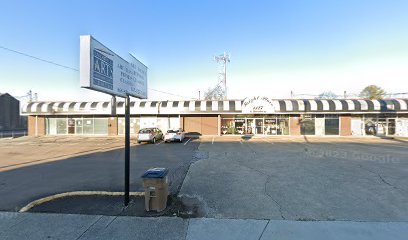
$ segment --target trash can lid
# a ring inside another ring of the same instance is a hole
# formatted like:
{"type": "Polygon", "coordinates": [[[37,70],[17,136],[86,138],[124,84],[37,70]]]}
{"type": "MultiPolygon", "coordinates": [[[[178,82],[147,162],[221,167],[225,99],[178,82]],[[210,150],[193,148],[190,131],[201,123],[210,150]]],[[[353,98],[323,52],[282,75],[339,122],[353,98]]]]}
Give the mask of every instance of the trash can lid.
{"type": "Polygon", "coordinates": [[[142,178],[164,178],[168,173],[168,169],[164,168],[150,168],[152,169],[148,169],[142,176],[142,178]]]}

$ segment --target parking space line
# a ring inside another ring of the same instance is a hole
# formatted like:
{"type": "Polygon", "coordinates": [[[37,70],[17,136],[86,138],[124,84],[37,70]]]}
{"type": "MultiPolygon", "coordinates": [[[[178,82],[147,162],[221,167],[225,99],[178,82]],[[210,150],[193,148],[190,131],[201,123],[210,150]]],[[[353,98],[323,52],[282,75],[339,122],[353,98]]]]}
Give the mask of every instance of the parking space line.
{"type": "Polygon", "coordinates": [[[187,141],[187,142],[184,143],[185,146],[191,139],[190,137],[187,141]]]}

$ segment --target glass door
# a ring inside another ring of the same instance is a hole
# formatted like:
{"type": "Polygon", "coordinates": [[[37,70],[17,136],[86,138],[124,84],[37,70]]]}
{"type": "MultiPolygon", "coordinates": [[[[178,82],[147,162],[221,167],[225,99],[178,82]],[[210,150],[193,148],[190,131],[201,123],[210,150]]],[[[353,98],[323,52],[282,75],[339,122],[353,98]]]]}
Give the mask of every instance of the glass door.
{"type": "Polygon", "coordinates": [[[68,134],[75,134],[75,120],[73,118],[69,118],[68,121],[68,134]]]}
{"type": "Polygon", "coordinates": [[[255,124],[254,119],[246,119],[247,124],[246,125],[246,134],[254,134],[255,132],[255,124]]]}
{"type": "Polygon", "coordinates": [[[387,125],[387,135],[395,135],[396,131],[395,132],[396,123],[396,119],[392,119],[394,118],[390,119],[387,119],[388,124],[387,125]]]}
{"type": "Polygon", "coordinates": [[[77,118],[79,119],[75,119],[75,133],[78,134],[82,134],[83,132],[83,125],[82,127],[83,122],[82,118],[77,118]]]}
{"type": "Polygon", "coordinates": [[[263,119],[255,119],[255,134],[263,134],[263,119]]]}
{"type": "Polygon", "coordinates": [[[387,134],[387,127],[386,129],[387,122],[385,118],[379,118],[377,122],[377,134],[378,136],[382,136],[387,134]]]}

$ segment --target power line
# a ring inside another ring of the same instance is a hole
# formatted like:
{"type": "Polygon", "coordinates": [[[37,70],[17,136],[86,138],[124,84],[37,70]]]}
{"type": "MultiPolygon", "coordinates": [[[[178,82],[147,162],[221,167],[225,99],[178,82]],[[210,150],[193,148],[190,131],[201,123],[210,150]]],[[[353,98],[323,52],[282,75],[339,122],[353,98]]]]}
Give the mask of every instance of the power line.
{"type": "Polygon", "coordinates": [[[192,99],[196,99],[197,98],[193,98],[184,96],[171,93],[165,92],[163,91],[150,88],[148,89],[150,90],[166,94],[175,96],[180,97],[192,99]]]}
{"type": "MultiPolygon", "coordinates": [[[[297,98],[317,98],[322,96],[322,94],[306,94],[308,93],[295,94],[292,92],[291,96],[297,98]]],[[[384,98],[405,98],[408,93],[408,92],[402,92],[400,93],[388,93],[384,94],[384,98]]],[[[361,98],[361,95],[358,93],[347,93],[347,97],[343,96],[345,95],[340,95],[334,94],[333,97],[337,98],[337,99],[352,98],[361,98]]]]}
{"type": "Polygon", "coordinates": [[[80,71],[79,70],[74,68],[57,63],[37,57],[31,55],[18,51],[2,46],[0,46],[0,48],[1,48],[8,51],[25,56],[40,61],[51,64],[68,69],[76,71],[80,71]]]}
{"type": "MultiPolygon", "coordinates": [[[[50,64],[68,69],[79,72],[79,69],[78,69],[64,65],[48,60],[41,58],[25,53],[15,50],[5,47],[0,45],[0,48],[10,52],[14,53],[27,57],[40,61],[50,64]]],[[[175,94],[159,90],[150,88],[148,89],[150,90],[166,94],[184,98],[195,99],[195,98],[188,97],[175,94]]],[[[24,97],[26,96],[21,96],[24,97]]]]}

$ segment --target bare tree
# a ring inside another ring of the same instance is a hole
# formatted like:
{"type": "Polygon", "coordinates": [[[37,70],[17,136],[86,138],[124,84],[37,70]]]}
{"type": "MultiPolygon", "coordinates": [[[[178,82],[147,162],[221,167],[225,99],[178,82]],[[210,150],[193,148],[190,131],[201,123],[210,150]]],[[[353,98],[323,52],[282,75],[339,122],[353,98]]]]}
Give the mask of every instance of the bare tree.
{"type": "Polygon", "coordinates": [[[207,100],[223,100],[225,95],[225,93],[221,86],[219,85],[217,85],[217,86],[213,88],[209,87],[204,93],[204,99],[207,100]]]}
{"type": "Polygon", "coordinates": [[[330,91],[326,91],[328,92],[324,92],[320,94],[315,98],[317,99],[333,99],[337,98],[337,95],[334,93],[330,91]]]}

